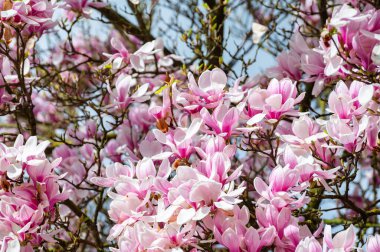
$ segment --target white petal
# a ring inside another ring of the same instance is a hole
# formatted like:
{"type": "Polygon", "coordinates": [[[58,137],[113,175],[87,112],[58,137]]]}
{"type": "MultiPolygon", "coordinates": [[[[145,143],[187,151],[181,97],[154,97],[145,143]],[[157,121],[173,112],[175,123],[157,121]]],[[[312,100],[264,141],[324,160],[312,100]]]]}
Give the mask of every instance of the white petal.
{"type": "Polygon", "coordinates": [[[367,103],[371,101],[374,93],[374,89],[372,85],[367,85],[360,88],[358,96],[359,103],[362,105],[366,105],[367,103]]]}
{"type": "Polygon", "coordinates": [[[145,64],[143,58],[138,55],[131,55],[130,60],[132,66],[135,70],[140,71],[144,71],[145,67],[145,64]]]}
{"type": "Polygon", "coordinates": [[[19,178],[22,173],[22,168],[16,165],[12,164],[13,165],[10,165],[7,171],[7,175],[10,179],[15,180],[19,178]]]}
{"type": "Polygon", "coordinates": [[[253,36],[252,34],[253,43],[257,44],[258,43],[259,43],[262,36],[266,33],[268,29],[269,28],[265,26],[255,22],[252,24],[252,28],[253,36]]]}
{"type": "Polygon", "coordinates": [[[195,216],[196,212],[194,208],[190,208],[188,209],[182,209],[179,213],[177,217],[177,224],[181,225],[186,223],[188,222],[195,216]]]}
{"type": "Polygon", "coordinates": [[[193,220],[201,220],[207,216],[210,212],[211,208],[209,207],[203,207],[199,209],[198,209],[195,216],[194,215],[193,220]]]}
{"type": "Polygon", "coordinates": [[[250,125],[250,126],[262,121],[265,118],[266,114],[262,113],[258,113],[260,114],[257,114],[247,121],[247,124],[250,125]]]}

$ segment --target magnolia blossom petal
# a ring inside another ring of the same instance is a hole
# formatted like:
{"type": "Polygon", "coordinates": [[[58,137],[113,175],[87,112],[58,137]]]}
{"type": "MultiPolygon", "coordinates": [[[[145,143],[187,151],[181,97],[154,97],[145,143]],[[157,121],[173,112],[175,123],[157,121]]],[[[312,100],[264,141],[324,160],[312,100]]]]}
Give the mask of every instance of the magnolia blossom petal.
{"type": "Polygon", "coordinates": [[[260,41],[262,36],[268,31],[268,27],[265,26],[255,22],[252,25],[252,30],[253,34],[252,35],[253,43],[258,44],[260,41]]]}

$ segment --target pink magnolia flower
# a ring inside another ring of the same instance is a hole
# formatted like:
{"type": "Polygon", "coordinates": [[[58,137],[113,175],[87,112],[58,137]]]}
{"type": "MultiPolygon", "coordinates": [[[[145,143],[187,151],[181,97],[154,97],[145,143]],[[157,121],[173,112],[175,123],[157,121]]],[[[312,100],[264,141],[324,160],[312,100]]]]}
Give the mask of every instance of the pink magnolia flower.
{"type": "Polygon", "coordinates": [[[290,209],[285,207],[280,210],[279,210],[275,207],[271,205],[267,205],[264,207],[257,207],[256,210],[256,215],[259,226],[263,228],[268,228],[272,226],[274,227],[280,239],[282,238],[284,234],[284,230],[286,226],[290,225],[291,219],[291,211],[290,209]]]}
{"type": "Polygon", "coordinates": [[[161,51],[162,51],[162,43],[160,39],[148,42],[143,45],[135,52],[131,54],[125,46],[124,46],[122,41],[116,38],[111,38],[111,45],[117,52],[113,54],[103,53],[108,59],[106,62],[99,66],[100,69],[112,63],[112,67],[111,68],[113,72],[115,72],[120,69],[130,64],[131,68],[135,69],[137,71],[144,71],[145,69],[146,63],[150,62],[154,59],[153,55],[161,51]]]}
{"type": "Polygon", "coordinates": [[[341,231],[332,238],[331,230],[331,226],[327,224],[324,230],[323,251],[331,252],[336,251],[341,251],[348,252],[352,250],[355,244],[355,240],[356,238],[354,229],[353,225],[349,225],[351,226],[346,230],[341,231]]]}
{"type": "Polygon", "coordinates": [[[148,105],[146,104],[140,104],[137,106],[131,106],[128,115],[128,117],[132,125],[139,128],[143,132],[148,132],[150,128],[155,122],[156,121],[153,115],[149,112],[150,110],[148,105]]]}
{"type": "Polygon", "coordinates": [[[247,92],[248,91],[242,90],[244,89],[243,86],[240,85],[243,78],[242,76],[235,81],[233,86],[229,88],[228,92],[226,94],[226,98],[232,103],[237,104],[243,100],[247,92]]]}
{"type": "Polygon", "coordinates": [[[0,243],[1,252],[17,252],[21,251],[21,246],[19,241],[16,235],[12,233],[7,234],[9,235],[5,235],[0,243]]]}
{"type": "MultiPolygon", "coordinates": [[[[365,131],[367,128],[369,121],[368,116],[363,116],[359,123],[354,116],[352,122],[352,126],[346,123],[342,120],[337,117],[332,116],[327,123],[326,128],[329,136],[339,143],[343,145],[343,146],[347,151],[352,153],[357,152],[362,148],[363,143],[365,140],[365,131]]],[[[337,146],[332,146],[335,147],[337,146]]]]}
{"type": "Polygon", "coordinates": [[[234,185],[232,182],[224,186],[220,183],[210,179],[201,174],[191,167],[179,166],[176,171],[177,175],[172,180],[168,188],[168,199],[171,203],[168,208],[159,215],[158,215],[156,220],[160,222],[164,222],[175,216],[178,224],[182,224],[203,219],[213,211],[217,209],[221,209],[225,211],[232,211],[235,205],[242,201],[238,198],[245,189],[244,184],[239,185],[238,189],[234,189],[234,185]]]}
{"type": "Polygon", "coordinates": [[[226,139],[230,137],[234,133],[234,129],[237,125],[239,118],[239,111],[237,108],[233,107],[229,109],[226,105],[220,104],[213,112],[211,116],[209,112],[205,107],[199,112],[206,126],[212,129],[210,130],[204,130],[208,133],[218,135],[226,139]]]}
{"type": "Polygon", "coordinates": [[[24,145],[24,139],[22,135],[19,135],[16,140],[13,147],[8,147],[5,145],[0,143],[0,158],[1,168],[0,170],[2,174],[6,173],[8,177],[15,180],[19,178],[29,162],[33,162],[35,160],[43,160],[46,158],[44,152],[48,145],[50,144],[49,141],[45,141],[37,145],[37,137],[34,136],[29,138],[24,145]]]}
{"type": "Polygon", "coordinates": [[[117,38],[111,38],[111,46],[118,52],[114,54],[103,53],[107,58],[108,56],[108,60],[102,64],[99,68],[102,68],[107,65],[112,64],[112,70],[116,70],[121,68],[123,63],[126,65],[130,63],[130,54],[127,48],[123,45],[122,41],[117,38]]]}
{"type": "Polygon", "coordinates": [[[173,154],[180,159],[189,159],[190,155],[193,153],[194,149],[193,142],[194,142],[193,138],[200,128],[203,123],[201,119],[197,118],[192,121],[191,125],[187,128],[182,128],[178,127],[176,130],[168,132],[166,135],[161,131],[157,129],[153,130],[153,133],[158,141],[163,144],[169,146],[172,152],[162,153],[164,159],[173,154]]]}
{"type": "Polygon", "coordinates": [[[326,83],[330,81],[331,77],[326,76],[324,71],[325,67],[325,63],[324,61],[323,54],[316,50],[310,50],[302,54],[301,59],[301,69],[309,76],[302,80],[308,83],[313,83],[312,95],[317,96],[321,93],[326,83]]]}
{"type": "Polygon", "coordinates": [[[304,115],[297,119],[294,119],[292,123],[291,128],[293,134],[281,134],[279,135],[284,141],[293,145],[300,146],[300,147],[305,146],[305,147],[310,146],[311,143],[323,138],[327,136],[327,134],[321,131],[321,129],[319,125],[309,117],[304,115]]]}
{"type": "MultiPolygon", "coordinates": [[[[157,250],[157,248],[164,250],[182,251],[181,247],[191,247],[196,244],[197,240],[193,237],[196,230],[194,225],[190,224],[184,226],[184,227],[177,225],[174,223],[168,224],[161,228],[156,226],[152,226],[139,220],[133,227],[127,227],[118,242],[119,250],[113,249],[113,251],[128,251],[157,250]]],[[[191,249],[190,252],[196,252],[196,249],[191,249]]]]}
{"type": "Polygon", "coordinates": [[[294,114],[294,106],[303,100],[304,92],[297,96],[297,92],[296,85],[289,79],[283,79],[279,81],[277,79],[273,79],[269,84],[267,91],[267,98],[265,99],[264,112],[268,119],[279,119],[283,115],[289,115],[294,114]]]}
{"type": "Polygon", "coordinates": [[[295,32],[291,39],[289,43],[291,50],[287,52],[285,51],[280,54],[277,58],[278,66],[273,67],[268,69],[269,77],[277,78],[280,79],[284,78],[288,78],[294,81],[300,80],[302,76],[301,56],[306,53],[309,53],[310,51],[309,45],[308,45],[303,37],[299,32],[295,32]]]}
{"type": "Polygon", "coordinates": [[[374,92],[373,86],[362,83],[357,81],[353,81],[350,86],[349,90],[343,81],[339,81],[334,91],[331,92],[328,101],[330,110],[334,113],[341,119],[350,119],[354,115],[359,115],[363,114],[366,110],[368,104],[371,100],[374,92]]]}
{"type": "Polygon", "coordinates": [[[325,65],[323,61],[323,58],[321,54],[315,51],[311,50],[308,51],[308,52],[302,55],[301,60],[301,67],[303,71],[307,74],[311,76],[318,76],[322,74],[323,74],[325,65]]]}
{"type": "Polygon", "coordinates": [[[366,132],[367,146],[371,149],[375,148],[378,144],[379,137],[378,136],[378,132],[380,132],[380,118],[372,116],[369,117],[369,123],[366,132]]]}
{"type": "Polygon", "coordinates": [[[176,97],[176,103],[178,104],[191,113],[195,113],[199,111],[203,108],[211,109],[217,107],[220,103],[223,98],[225,93],[224,89],[227,83],[227,75],[220,69],[216,68],[211,71],[207,70],[201,74],[197,83],[192,73],[188,74],[189,83],[188,87],[190,92],[183,92],[179,93],[176,97]]]}
{"type": "MultiPolygon", "coordinates": [[[[270,120],[275,121],[279,120],[282,116],[287,115],[297,115],[298,113],[293,107],[302,101],[305,93],[301,93],[298,97],[297,92],[296,84],[289,79],[283,79],[279,81],[276,79],[272,79],[269,84],[265,92],[261,91],[255,92],[252,95],[251,101],[255,104],[247,106],[251,107],[248,109],[249,114],[255,114],[247,123],[248,125],[252,125],[259,122],[265,118],[270,120]],[[263,111],[260,113],[256,113],[260,110],[263,111]]],[[[250,103],[250,97],[248,101],[250,103]]]]}
{"type": "Polygon", "coordinates": [[[208,156],[212,156],[217,153],[219,152],[223,153],[226,157],[231,158],[235,155],[236,151],[236,146],[234,145],[227,145],[225,139],[220,136],[210,136],[209,138],[203,139],[205,140],[201,142],[201,147],[195,147],[197,153],[203,160],[207,159],[208,156]]]}
{"type": "MultiPolygon", "coordinates": [[[[259,116],[262,121],[264,114],[262,113],[264,108],[266,96],[266,90],[258,88],[253,88],[248,91],[248,92],[246,105],[243,116],[244,116],[244,119],[249,119],[257,115],[259,116]]],[[[250,125],[254,124],[250,121],[248,121],[248,124],[250,125]]]]}
{"type": "Polygon", "coordinates": [[[237,233],[236,232],[236,231],[230,228],[228,228],[222,235],[221,239],[221,243],[229,249],[229,251],[234,252],[239,252],[240,250],[240,245],[243,239],[243,236],[237,233]]]}
{"type": "Polygon", "coordinates": [[[333,16],[329,24],[336,27],[340,27],[350,23],[348,22],[360,12],[355,8],[350,7],[348,4],[345,4],[340,7],[341,8],[336,8],[333,13],[332,16],[333,16]]]}
{"type": "Polygon", "coordinates": [[[120,163],[115,163],[111,165],[106,167],[105,177],[92,177],[91,182],[97,185],[104,187],[114,187],[115,185],[119,180],[119,178],[123,176],[128,177],[134,177],[135,171],[133,164],[124,165],[120,163]]]}
{"type": "Polygon", "coordinates": [[[128,199],[126,201],[124,196],[115,194],[109,195],[112,200],[108,213],[111,220],[118,224],[113,227],[115,228],[121,228],[133,224],[143,216],[145,211],[149,209],[145,206],[148,202],[148,197],[142,198],[141,199],[138,195],[131,193],[127,195],[128,199]]]}
{"type": "Polygon", "coordinates": [[[38,121],[48,123],[48,122],[52,123],[56,123],[60,120],[60,115],[57,110],[56,106],[51,102],[51,99],[48,94],[42,91],[38,92],[34,92],[32,95],[32,98],[34,106],[33,113],[35,114],[36,118],[38,121]]]}
{"type": "Polygon", "coordinates": [[[51,27],[55,25],[55,22],[52,21],[52,18],[55,6],[47,0],[23,0],[21,1],[16,1],[12,3],[12,8],[8,10],[1,11],[1,19],[8,22],[23,23],[27,25],[25,30],[29,30],[32,32],[36,32],[40,35],[46,29],[51,27]]]}
{"type": "Polygon", "coordinates": [[[256,190],[262,198],[258,199],[258,204],[261,204],[262,202],[269,201],[271,205],[281,208],[289,205],[294,208],[302,206],[308,202],[308,198],[304,194],[298,199],[293,198],[294,193],[290,193],[292,189],[298,189],[299,175],[298,171],[289,168],[289,166],[282,167],[278,165],[272,172],[269,178],[269,186],[259,177],[254,178],[254,186],[256,190]]]}
{"type": "Polygon", "coordinates": [[[91,8],[102,8],[108,5],[105,3],[97,2],[93,2],[90,0],[65,0],[63,4],[62,3],[62,8],[66,10],[67,12],[67,17],[69,21],[73,21],[77,14],[81,15],[86,18],[90,18],[91,10],[91,8]]]}
{"type": "Polygon", "coordinates": [[[149,113],[157,119],[155,120],[165,120],[171,113],[170,90],[171,89],[167,88],[162,92],[162,105],[156,105],[155,103],[151,103],[151,105],[149,109],[149,113]]]}
{"type": "Polygon", "coordinates": [[[11,190],[4,188],[0,191],[0,241],[0,247],[8,251],[19,248],[21,243],[27,252],[30,246],[42,245],[43,240],[49,240],[50,243],[55,241],[51,238],[54,234],[51,224],[54,220],[55,216],[56,203],[66,200],[68,196],[65,192],[61,193],[57,182],[58,178],[53,171],[60,163],[60,158],[50,163],[45,156],[44,151],[49,141],[43,142],[37,145],[37,137],[30,137],[27,142],[23,146],[23,138],[20,134],[13,147],[7,147],[1,144],[1,150],[7,154],[1,162],[17,166],[27,175],[22,177],[18,173],[14,180],[9,181],[11,190]]]}
{"type": "Polygon", "coordinates": [[[245,234],[244,238],[247,249],[248,252],[259,252],[264,247],[270,246],[273,242],[276,236],[276,231],[274,227],[270,227],[265,229],[264,231],[259,233],[259,232],[255,229],[251,227],[249,228],[248,228],[245,234]]]}
{"type": "Polygon", "coordinates": [[[322,252],[322,247],[318,241],[313,237],[306,237],[299,243],[295,251],[298,252],[322,252]]]}
{"type": "Polygon", "coordinates": [[[316,181],[320,183],[325,187],[327,191],[333,191],[327,184],[326,180],[334,179],[336,176],[336,172],[341,168],[339,167],[327,170],[323,170],[319,164],[314,164],[314,159],[311,154],[312,153],[307,152],[305,153],[303,149],[295,151],[298,151],[297,155],[290,146],[286,146],[284,153],[284,163],[288,164],[290,168],[296,170],[299,175],[299,182],[302,186],[300,187],[309,186],[309,181],[316,181]]]}
{"type": "MultiPolygon", "coordinates": [[[[139,72],[143,72],[146,68],[152,70],[157,68],[164,70],[172,66],[175,60],[179,62],[182,61],[182,58],[176,55],[172,54],[168,55],[164,55],[163,50],[164,52],[164,46],[162,38],[157,38],[155,41],[148,42],[143,45],[135,52],[131,56],[130,60],[132,68],[139,72]],[[156,65],[157,62],[157,67],[156,65]]],[[[165,77],[163,75],[157,77],[165,77]]]]}
{"type": "Polygon", "coordinates": [[[132,102],[143,102],[150,98],[146,95],[145,95],[149,87],[148,83],[144,84],[140,87],[131,95],[129,94],[130,90],[135,84],[135,80],[129,75],[121,74],[117,79],[115,83],[115,88],[113,91],[109,85],[108,90],[112,98],[113,98],[112,105],[118,109],[123,110],[127,108],[132,102]]]}
{"type": "Polygon", "coordinates": [[[249,209],[245,206],[241,207],[235,205],[232,210],[227,212],[223,210],[217,210],[214,216],[207,216],[204,221],[204,222],[208,229],[214,230],[216,239],[221,236],[222,233],[229,228],[236,229],[240,229],[248,224],[250,218],[249,213],[249,209]]]}
{"type": "Polygon", "coordinates": [[[300,80],[302,75],[300,60],[300,56],[296,52],[292,51],[288,52],[282,52],[276,59],[279,64],[279,65],[270,69],[269,68],[270,73],[270,77],[281,78],[289,78],[294,81],[300,80]]]}
{"type": "Polygon", "coordinates": [[[367,241],[366,246],[368,252],[373,252],[380,251],[380,235],[376,234],[375,236],[370,236],[367,241]]]}
{"type": "Polygon", "coordinates": [[[360,13],[359,8],[354,8],[346,3],[339,8],[335,8],[328,26],[335,28],[338,32],[332,39],[334,42],[331,41],[329,48],[324,48],[328,53],[325,57],[327,63],[325,71],[326,75],[332,75],[353,72],[357,70],[355,65],[359,66],[369,71],[375,71],[376,67],[376,63],[372,59],[373,51],[379,41],[378,36],[379,30],[377,25],[380,19],[379,11],[374,8],[368,8],[360,13]],[[342,49],[347,52],[347,59],[344,59],[337,53],[339,48],[334,45],[342,45],[342,49]],[[347,61],[355,64],[354,67],[350,64],[346,64],[347,61]]]}
{"type": "MultiPolygon", "coordinates": [[[[259,226],[260,226],[259,231],[264,232],[262,231],[269,232],[273,228],[275,232],[273,235],[274,241],[272,240],[277,248],[292,251],[294,251],[298,243],[302,239],[303,235],[299,226],[298,225],[298,220],[291,215],[291,210],[286,207],[278,210],[275,206],[269,205],[264,206],[258,206],[256,209],[256,215],[259,226]]],[[[310,233],[307,227],[304,233],[310,233]]]]}
{"type": "Polygon", "coordinates": [[[241,175],[241,171],[244,166],[240,166],[233,171],[233,173],[229,174],[231,167],[230,157],[222,152],[218,152],[213,155],[209,155],[206,160],[203,160],[198,164],[197,169],[203,174],[209,178],[214,180],[223,184],[227,183],[236,179],[241,175]]]}

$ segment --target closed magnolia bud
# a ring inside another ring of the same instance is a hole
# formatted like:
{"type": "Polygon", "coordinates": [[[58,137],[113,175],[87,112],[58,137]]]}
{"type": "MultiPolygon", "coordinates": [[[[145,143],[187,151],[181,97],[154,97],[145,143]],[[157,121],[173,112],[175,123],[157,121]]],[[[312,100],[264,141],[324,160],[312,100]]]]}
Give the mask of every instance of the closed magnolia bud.
{"type": "Polygon", "coordinates": [[[9,44],[11,42],[12,36],[12,32],[10,28],[6,27],[4,29],[4,40],[9,44]]]}

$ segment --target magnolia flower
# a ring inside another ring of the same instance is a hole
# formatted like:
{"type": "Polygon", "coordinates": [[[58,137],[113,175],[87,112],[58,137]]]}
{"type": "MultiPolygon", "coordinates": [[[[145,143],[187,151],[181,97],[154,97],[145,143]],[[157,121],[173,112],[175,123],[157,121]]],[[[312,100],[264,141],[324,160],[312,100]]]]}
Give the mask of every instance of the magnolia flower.
{"type": "Polygon", "coordinates": [[[121,68],[123,63],[128,64],[130,60],[130,54],[128,50],[118,38],[111,38],[111,46],[118,52],[114,54],[103,53],[107,58],[108,56],[108,60],[98,67],[101,68],[112,63],[112,70],[116,70],[121,68]]]}
{"type": "Polygon", "coordinates": [[[225,104],[221,104],[213,111],[212,116],[205,107],[199,112],[205,124],[213,130],[211,131],[206,131],[212,134],[216,134],[225,138],[230,137],[232,133],[233,133],[239,119],[239,111],[236,107],[228,108],[225,104]]]}
{"type": "Polygon", "coordinates": [[[227,76],[220,68],[216,68],[211,71],[207,70],[201,74],[197,83],[192,73],[188,73],[189,87],[189,92],[179,92],[176,88],[176,84],[174,87],[174,92],[179,93],[175,96],[176,98],[176,103],[180,105],[190,112],[193,113],[199,112],[203,108],[211,109],[218,106],[222,100],[225,94],[224,90],[227,84],[227,76]]]}
{"type": "Polygon", "coordinates": [[[21,246],[19,241],[16,235],[12,233],[9,233],[6,237],[5,235],[2,241],[0,241],[0,247],[2,252],[4,251],[7,252],[17,252],[21,251],[21,246]]]}
{"type": "Polygon", "coordinates": [[[297,81],[301,79],[302,75],[300,60],[300,55],[294,51],[288,51],[290,52],[283,51],[276,59],[278,63],[278,66],[274,67],[268,69],[268,73],[269,77],[277,78],[278,79],[285,78],[289,78],[294,81],[297,81]]]}
{"type": "Polygon", "coordinates": [[[68,12],[67,16],[70,21],[73,21],[76,16],[76,14],[79,14],[86,18],[90,18],[92,13],[91,8],[102,8],[108,5],[106,3],[98,2],[93,2],[90,0],[65,0],[63,4],[62,3],[62,8],[66,10],[68,12]]]}
{"type": "MultiPolygon", "coordinates": [[[[358,151],[362,148],[362,144],[365,139],[365,132],[368,126],[369,120],[368,116],[363,116],[361,120],[359,121],[354,117],[352,121],[352,125],[347,124],[346,122],[336,117],[331,117],[326,126],[327,132],[329,136],[339,143],[342,144],[347,151],[353,153],[358,151]]],[[[337,146],[332,146],[335,147],[337,146]]]]}
{"type": "Polygon", "coordinates": [[[5,9],[1,11],[1,18],[7,25],[11,23],[18,24],[24,24],[23,33],[31,35],[34,34],[40,35],[47,29],[55,26],[56,22],[52,22],[52,18],[54,11],[55,5],[49,1],[45,0],[23,0],[21,1],[8,1],[4,3],[2,0],[2,4],[5,9]]]}
{"type": "Polygon", "coordinates": [[[137,71],[145,71],[145,65],[146,61],[149,61],[155,58],[151,57],[156,53],[162,51],[161,45],[161,41],[159,39],[152,41],[148,42],[143,45],[135,52],[131,54],[128,50],[119,39],[115,38],[111,38],[111,43],[112,47],[118,52],[113,54],[103,53],[109,59],[98,67],[102,68],[112,63],[112,71],[115,72],[130,63],[131,67],[137,71]]]}
{"type": "Polygon", "coordinates": [[[300,175],[298,171],[293,169],[289,169],[289,166],[282,167],[278,165],[272,172],[269,178],[269,185],[264,182],[262,178],[258,177],[254,178],[254,186],[257,192],[261,197],[258,201],[258,205],[259,204],[266,202],[278,208],[282,208],[289,205],[294,208],[302,206],[308,202],[308,198],[304,194],[299,197],[299,199],[294,198],[295,193],[291,192],[292,190],[296,190],[298,186],[300,175]]]}
{"type": "Polygon", "coordinates": [[[358,10],[349,6],[348,4],[344,4],[339,8],[334,9],[334,13],[333,11],[332,17],[329,23],[330,25],[335,27],[338,28],[347,24],[351,18],[352,18],[358,14],[358,10]]]}
{"type": "Polygon", "coordinates": [[[372,100],[374,89],[372,85],[367,85],[361,82],[355,81],[352,82],[349,89],[343,81],[339,81],[334,91],[331,92],[328,100],[329,108],[332,112],[336,114],[340,119],[350,119],[354,115],[360,115],[365,112],[369,102],[372,100]]]}
{"type": "Polygon", "coordinates": [[[54,234],[54,230],[51,224],[56,211],[56,203],[63,201],[69,197],[65,191],[61,193],[57,182],[59,178],[55,175],[53,170],[59,165],[61,159],[57,159],[51,162],[46,158],[44,151],[50,141],[48,141],[37,144],[37,137],[30,137],[24,145],[24,138],[20,134],[15,142],[13,147],[8,147],[2,144],[0,146],[0,160],[1,166],[6,168],[10,166],[17,167],[7,171],[6,175],[13,180],[7,181],[6,177],[1,178],[1,184],[4,185],[4,180],[10,184],[11,190],[6,187],[0,190],[0,240],[0,247],[1,251],[19,251],[21,243],[26,252],[33,247],[41,245],[41,238],[52,242],[56,241],[50,237],[54,234]],[[20,176],[20,170],[26,176],[20,176]]]}
{"type": "Polygon", "coordinates": [[[1,167],[0,171],[4,173],[6,172],[8,177],[12,179],[18,179],[27,165],[35,160],[43,160],[45,157],[44,152],[47,147],[50,143],[49,141],[44,141],[37,145],[37,137],[33,136],[28,139],[24,146],[24,139],[22,135],[19,135],[16,140],[13,147],[8,147],[0,143],[0,159],[1,167]]]}
{"type": "Polygon", "coordinates": [[[113,104],[111,105],[121,110],[127,108],[130,103],[134,102],[143,102],[150,98],[145,95],[149,87],[149,83],[146,83],[141,86],[131,95],[129,93],[131,87],[135,85],[135,80],[129,75],[121,74],[117,79],[115,83],[115,89],[112,91],[110,85],[107,87],[110,94],[113,99],[113,104]]]}
{"type": "Polygon", "coordinates": [[[319,242],[313,237],[307,237],[303,239],[298,245],[295,252],[322,252],[322,248],[319,242]]]}
{"type": "Polygon", "coordinates": [[[284,141],[292,144],[293,145],[305,146],[309,145],[313,142],[317,141],[319,139],[326,137],[327,135],[326,133],[322,132],[318,124],[309,117],[305,115],[304,115],[297,119],[294,119],[292,123],[291,128],[293,134],[283,134],[279,135],[284,141]]]}
{"type": "Polygon", "coordinates": [[[366,247],[368,252],[375,252],[380,251],[380,235],[376,234],[375,236],[370,236],[367,241],[366,247]]]}
{"type": "Polygon", "coordinates": [[[253,97],[252,102],[256,103],[253,110],[262,110],[262,113],[258,113],[247,122],[248,125],[252,125],[259,122],[265,118],[269,119],[271,121],[276,121],[285,115],[296,115],[299,113],[294,110],[294,106],[302,101],[306,93],[302,93],[297,96],[297,89],[295,84],[290,79],[286,78],[279,81],[276,79],[272,79],[269,84],[267,89],[263,92],[257,92],[253,97]]]}
{"type": "MultiPolygon", "coordinates": [[[[177,158],[184,159],[188,159],[192,153],[194,149],[193,144],[193,138],[200,128],[203,122],[200,118],[193,120],[191,125],[187,128],[177,128],[174,132],[170,132],[166,135],[161,131],[157,129],[153,130],[153,133],[158,141],[159,142],[171,148],[171,152],[161,153],[157,153],[154,158],[163,159],[167,158],[173,154],[175,154],[177,158]]],[[[153,146],[148,146],[151,147],[153,146]]]]}
{"type": "Polygon", "coordinates": [[[275,238],[276,238],[276,231],[274,227],[273,226],[263,230],[265,231],[260,233],[255,229],[251,227],[249,228],[245,234],[244,238],[246,246],[247,246],[248,252],[259,252],[264,247],[269,246],[273,243],[275,238]]]}
{"type": "Polygon", "coordinates": [[[333,252],[336,251],[348,252],[352,249],[355,244],[356,236],[355,238],[355,233],[353,225],[349,225],[351,226],[346,230],[341,231],[332,238],[331,230],[331,226],[327,224],[324,230],[323,251],[333,252]]]}
{"type": "Polygon", "coordinates": [[[253,42],[254,44],[258,44],[259,43],[262,36],[268,31],[268,27],[265,26],[255,22],[253,22],[252,26],[252,30],[253,34],[252,35],[253,42]]]}

